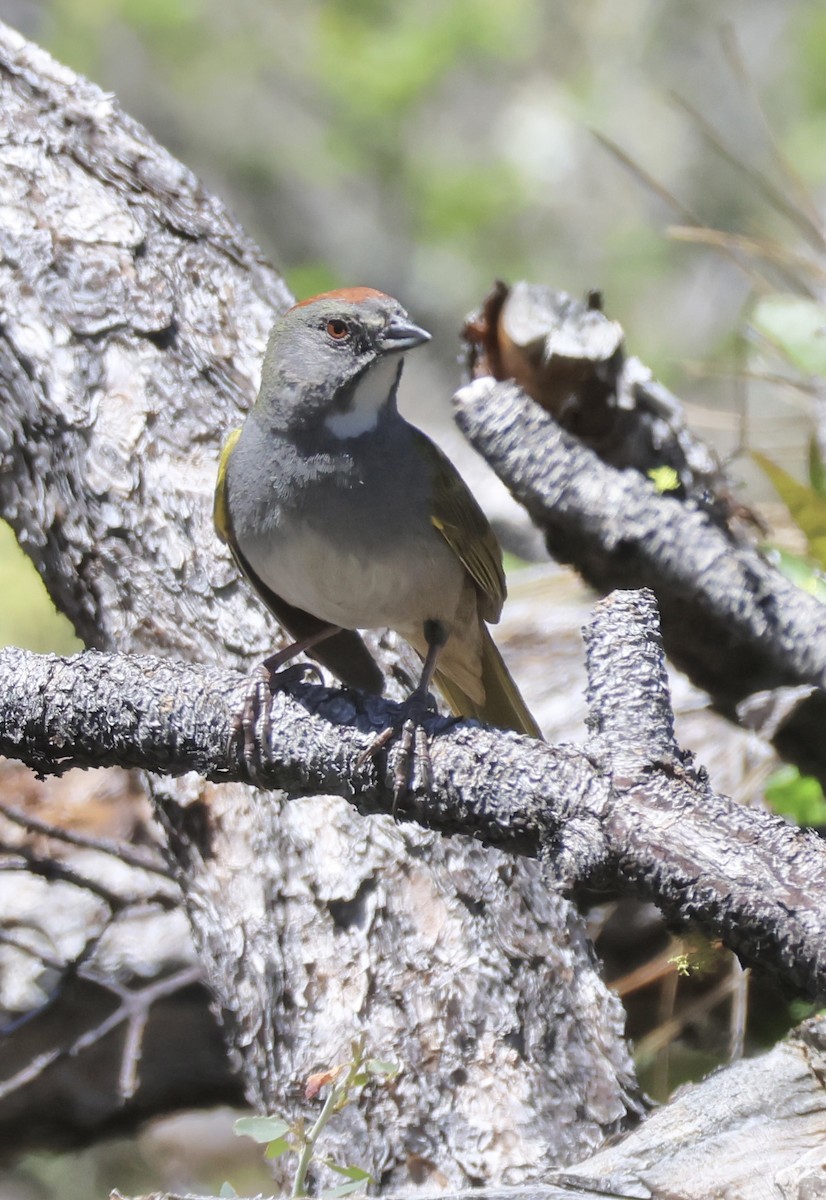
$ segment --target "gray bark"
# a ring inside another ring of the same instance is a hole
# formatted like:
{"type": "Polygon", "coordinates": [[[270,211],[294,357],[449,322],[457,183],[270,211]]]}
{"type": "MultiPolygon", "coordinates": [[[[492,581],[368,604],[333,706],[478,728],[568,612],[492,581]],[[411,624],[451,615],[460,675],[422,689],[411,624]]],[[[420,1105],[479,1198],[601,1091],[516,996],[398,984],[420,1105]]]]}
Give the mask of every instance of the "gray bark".
{"type": "MultiPolygon", "coordinates": [[[[271,650],[276,634],[214,538],[209,518],[219,444],[252,400],[268,325],[290,300],[282,282],[215,199],[108,98],[5,29],[0,29],[0,296],[0,378],[4,407],[0,444],[0,508],[87,645],[103,650],[175,656],[197,664],[238,668],[271,650]]],[[[180,781],[152,779],[149,785],[202,963],[249,1098],[258,1108],[282,1107],[307,1071],[340,1059],[356,1029],[368,1028],[371,1053],[403,1059],[407,1067],[392,1096],[349,1118],[339,1135],[348,1158],[365,1164],[385,1185],[424,1182],[436,1172],[451,1185],[536,1177],[550,1164],[581,1155],[625,1123],[636,1103],[620,1008],[598,978],[579,919],[566,901],[544,889],[538,867],[459,840],[448,841],[376,818],[365,821],[329,794],[287,804],[282,796],[189,776],[180,781]]],[[[381,659],[403,677],[404,660],[392,653],[381,659]]]]}
{"type": "Polygon", "coordinates": [[[515,385],[482,378],[457,393],[457,421],[474,446],[483,454],[544,532],[550,552],[561,561],[573,564],[596,589],[651,587],[658,599],[665,647],[672,660],[709,694],[716,708],[737,721],[738,707],[756,694],[800,686],[802,694],[773,731],[772,741],[781,754],[826,781],[826,691],[826,606],[782,576],[750,542],[722,526],[715,512],[689,499],[683,501],[658,493],[652,483],[634,470],[613,468],[572,436],[515,385]]]}
{"type": "MultiPolygon", "coordinates": [[[[616,593],[600,605],[587,632],[591,737],[583,749],[553,746],[494,730],[434,718],[431,724],[433,793],[418,787],[396,813],[445,833],[466,833],[510,854],[541,855],[555,887],[569,893],[595,886],[625,889],[655,902],[674,922],[692,922],[755,965],[777,972],[785,985],[826,996],[826,847],[817,835],[713,793],[705,773],[677,746],[653,599],[649,593],[616,593]]],[[[248,767],[239,763],[231,723],[247,684],[244,678],[159,660],[84,655],[67,661],[6,650],[0,653],[0,750],[44,771],[116,762],[176,774],[194,770],[212,780],[243,777],[248,767]]],[[[393,810],[392,761],[358,763],[361,755],[394,715],[386,702],[306,685],[273,697],[271,736],[256,783],[281,788],[294,798],[322,791],[344,797],[364,816],[393,810]]],[[[203,829],[189,830],[184,822],[173,831],[182,858],[196,854],[203,829]]]]}
{"type": "MultiPolygon", "coordinates": [[[[666,1107],[654,1113],[640,1128],[567,1170],[548,1172],[542,1184],[441,1193],[438,1200],[564,1200],[598,1200],[607,1196],[632,1200],[706,1200],[710,1197],[731,1197],[737,1200],[812,1200],[823,1195],[826,1170],[826,1022],[821,1018],[807,1022],[767,1055],[720,1070],[699,1084],[687,1087],[666,1107]]],[[[174,1200],[178,1198],[155,1195],[152,1200],[174,1200]]]]}

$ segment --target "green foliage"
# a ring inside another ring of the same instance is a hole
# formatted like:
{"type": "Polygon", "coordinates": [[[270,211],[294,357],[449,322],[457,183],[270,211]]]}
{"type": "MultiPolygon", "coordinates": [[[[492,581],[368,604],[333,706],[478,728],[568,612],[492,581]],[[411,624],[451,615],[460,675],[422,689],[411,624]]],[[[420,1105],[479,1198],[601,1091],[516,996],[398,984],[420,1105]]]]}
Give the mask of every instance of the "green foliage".
{"type": "Polygon", "coordinates": [[[283,1137],[289,1130],[289,1125],[279,1117],[271,1116],[255,1116],[240,1119],[234,1123],[234,1131],[237,1136],[246,1136],[260,1144],[266,1144],[283,1137]]]}
{"type": "Polygon", "coordinates": [[[801,295],[777,293],[763,297],[758,301],[751,318],[755,328],[777,347],[796,368],[808,375],[826,375],[826,307],[801,295]]]}
{"type": "Polygon", "coordinates": [[[336,0],[321,4],[315,69],[324,86],[350,113],[373,127],[408,112],[425,92],[432,92],[460,60],[480,55],[494,59],[508,58],[525,48],[525,15],[534,7],[533,0],[513,0],[505,6],[496,0],[453,0],[449,3],[427,0],[417,5],[379,0],[360,0],[345,5],[336,0]]]}
{"type": "Polygon", "coordinates": [[[488,227],[506,212],[514,213],[524,203],[525,195],[516,172],[500,163],[495,171],[485,164],[474,166],[453,166],[442,163],[433,169],[421,171],[416,181],[418,221],[422,229],[429,238],[437,237],[449,240],[488,227]]]}
{"type": "Polygon", "coordinates": [[[14,533],[5,522],[0,522],[0,593],[4,597],[0,611],[0,645],[15,645],[38,652],[72,653],[82,648],[67,619],[56,611],[33,565],[18,545],[14,533]]]}
{"type": "Polygon", "coordinates": [[[806,538],[810,561],[787,552],[773,551],[779,567],[787,577],[798,586],[826,602],[826,536],[826,469],[821,458],[816,439],[811,438],[808,455],[809,483],[804,485],[763,454],[754,451],[752,456],[769,477],[795,523],[806,538]]]}
{"type": "Polygon", "coordinates": [[[320,1114],[309,1128],[302,1118],[291,1123],[277,1115],[242,1118],[235,1123],[234,1129],[237,1136],[246,1136],[265,1146],[265,1158],[275,1160],[288,1153],[296,1153],[297,1161],[291,1195],[295,1198],[308,1196],[307,1178],[310,1168],[315,1164],[343,1177],[347,1181],[320,1191],[320,1200],[334,1200],[365,1188],[372,1180],[368,1172],[352,1164],[338,1164],[332,1159],[320,1156],[317,1151],[318,1143],[329,1120],[357,1098],[357,1093],[371,1081],[388,1082],[399,1074],[399,1064],[364,1057],[365,1040],[363,1035],[351,1043],[351,1057],[349,1061],[313,1075],[306,1081],[305,1098],[311,1101],[327,1088],[327,1093],[320,1114]]]}
{"type": "Polygon", "coordinates": [[[185,33],[189,35],[200,16],[200,7],[196,0],[119,0],[119,4],[112,4],[123,20],[134,25],[138,29],[160,40],[167,40],[172,34],[185,33]]]}
{"type": "Polygon", "coordinates": [[[327,264],[320,262],[306,262],[298,266],[294,267],[285,273],[285,279],[290,290],[297,299],[301,299],[334,289],[345,285],[344,281],[332,272],[327,264]]]}
{"type": "Polygon", "coordinates": [[[678,976],[687,977],[691,975],[691,966],[689,958],[685,953],[680,953],[668,959],[669,964],[673,966],[678,976]]]}
{"type": "Polygon", "coordinates": [[[638,1056],[635,1060],[639,1084],[645,1094],[649,1096],[658,1104],[665,1104],[677,1089],[687,1083],[693,1083],[703,1078],[721,1066],[721,1056],[705,1049],[697,1049],[689,1046],[684,1042],[676,1042],[668,1047],[668,1068],[667,1085],[664,1089],[660,1084],[660,1071],[657,1054],[652,1054],[642,1058],[638,1056]]]}
{"type": "Polygon", "coordinates": [[[503,551],[503,565],[505,572],[508,577],[513,573],[517,573],[532,565],[530,561],[516,554],[509,551],[503,551]]]}
{"type": "Polygon", "coordinates": [[[791,1000],[788,1006],[790,1019],[792,1024],[796,1025],[824,1011],[822,1007],[810,1001],[801,998],[791,1000]]]}
{"type": "Polygon", "coordinates": [[[784,576],[798,587],[814,596],[822,602],[826,604],[826,576],[810,559],[773,546],[768,552],[770,560],[774,563],[784,576]]]}
{"type": "Polygon", "coordinates": [[[821,786],[817,780],[809,776],[801,775],[797,768],[789,764],[785,764],[772,775],[765,788],[765,798],[775,812],[787,817],[802,826],[826,826],[826,801],[821,786]]]}
{"type": "Polygon", "coordinates": [[[826,111],[826,71],[823,66],[826,61],[826,9],[822,4],[808,4],[801,12],[799,46],[798,73],[798,85],[803,89],[807,111],[823,115],[826,111]]]}
{"type": "Polygon", "coordinates": [[[720,958],[720,948],[699,933],[685,934],[680,940],[681,948],[667,960],[679,976],[706,975],[718,968],[720,958]]]}
{"type": "MultiPolygon", "coordinates": [[[[797,525],[805,536],[812,561],[803,560],[798,556],[776,550],[772,554],[783,573],[797,585],[826,603],[826,577],[820,568],[826,569],[826,472],[815,439],[811,439],[809,449],[809,484],[801,483],[765,455],[754,452],[753,457],[769,477],[797,525]]],[[[795,766],[787,764],[776,771],[765,787],[765,797],[773,810],[802,826],[826,825],[826,801],[820,783],[814,778],[800,774],[795,766]]]]}
{"type": "MultiPolygon", "coordinates": [[[[816,464],[811,474],[812,482],[808,484],[801,483],[781,467],[760,452],[752,452],[753,459],[767,474],[796,524],[805,536],[809,553],[818,567],[826,570],[826,499],[821,492],[823,470],[815,446],[810,448],[810,461],[816,464]]],[[[817,594],[823,583],[813,576],[809,583],[800,585],[817,594]]]]}
{"type": "Polygon", "coordinates": [[[664,494],[679,488],[680,482],[678,474],[674,468],[667,466],[658,467],[650,469],[647,474],[653,483],[657,492],[664,494]]]}
{"type": "Polygon", "coordinates": [[[348,1182],[326,1189],[320,1195],[325,1200],[333,1200],[333,1198],[348,1195],[364,1188],[369,1183],[373,1181],[369,1173],[360,1168],[353,1166],[345,1167],[339,1166],[330,1160],[324,1160],[325,1165],[333,1171],[345,1177],[348,1182]]]}
{"type": "Polygon", "coordinates": [[[146,43],[169,55],[191,54],[196,47],[202,27],[202,10],[197,0],[73,0],[52,7],[50,49],[61,60],[71,63],[76,70],[94,77],[101,68],[100,55],[106,48],[108,32],[115,26],[131,27],[142,36],[146,43]]]}
{"type": "Polygon", "coordinates": [[[809,479],[812,487],[820,497],[826,500],[826,468],[821,457],[816,438],[811,438],[809,443],[808,460],[809,479]]]}

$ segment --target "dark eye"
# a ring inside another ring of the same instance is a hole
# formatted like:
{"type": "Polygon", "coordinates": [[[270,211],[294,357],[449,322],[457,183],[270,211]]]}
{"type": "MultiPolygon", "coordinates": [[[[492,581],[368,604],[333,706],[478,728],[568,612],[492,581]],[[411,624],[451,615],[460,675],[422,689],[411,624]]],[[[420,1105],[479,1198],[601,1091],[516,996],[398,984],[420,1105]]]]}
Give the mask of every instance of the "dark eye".
{"type": "Polygon", "coordinates": [[[327,322],[326,329],[328,336],[335,340],[342,340],[348,337],[350,331],[349,326],[346,322],[340,319],[332,319],[327,322]]]}

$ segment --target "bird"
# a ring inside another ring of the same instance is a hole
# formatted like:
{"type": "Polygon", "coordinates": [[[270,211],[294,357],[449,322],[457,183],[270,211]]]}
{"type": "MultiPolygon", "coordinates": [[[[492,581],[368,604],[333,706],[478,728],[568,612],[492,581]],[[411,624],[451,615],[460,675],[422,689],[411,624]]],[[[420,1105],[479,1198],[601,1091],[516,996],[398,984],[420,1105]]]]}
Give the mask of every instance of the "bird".
{"type": "Polygon", "coordinates": [[[269,337],[257,399],[242,426],[228,437],[221,456],[214,499],[214,527],[253,589],[295,641],[264,664],[272,672],[303,650],[350,687],[380,694],[384,676],[357,631],[390,627],[402,636],[423,660],[422,676],[403,707],[419,721],[434,681],[454,714],[540,738],[542,734],[505,665],[486,625],[498,622],[507,592],[501,550],[486,517],[447,455],[397,410],[397,395],[405,354],[431,340],[395,298],[373,288],[351,286],[299,301],[276,322],[269,337]]]}

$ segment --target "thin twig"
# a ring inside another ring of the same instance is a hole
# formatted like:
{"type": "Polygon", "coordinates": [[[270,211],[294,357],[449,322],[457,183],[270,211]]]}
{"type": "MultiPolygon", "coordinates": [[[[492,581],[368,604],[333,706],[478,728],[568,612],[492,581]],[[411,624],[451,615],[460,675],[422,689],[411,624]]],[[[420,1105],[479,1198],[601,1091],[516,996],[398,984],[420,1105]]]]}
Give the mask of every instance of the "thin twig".
{"type": "MultiPolygon", "coordinates": [[[[85,1032],[66,1046],[53,1049],[35,1058],[19,1071],[0,1084],[0,1100],[37,1078],[54,1063],[64,1058],[75,1057],[92,1047],[123,1023],[144,1020],[154,1003],[203,979],[201,969],[193,966],[184,968],[172,975],[137,989],[125,989],[109,980],[97,979],[89,974],[88,979],[119,997],[120,1004],[112,1013],[91,1030],[85,1032]]],[[[136,1029],[127,1034],[123,1055],[139,1053],[142,1042],[140,1031],[136,1029]]],[[[137,1080],[137,1063],[124,1057],[119,1075],[120,1081],[127,1084],[130,1079],[137,1080]]],[[[134,1091],[121,1093],[126,1100],[134,1091]]]]}
{"type": "Polygon", "coordinates": [[[109,855],[130,866],[171,879],[172,873],[162,860],[159,853],[113,839],[96,837],[63,828],[35,817],[8,804],[0,803],[0,815],[31,832],[80,848],[89,849],[109,855]]]}
{"type": "Polygon", "coordinates": [[[794,193],[801,219],[808,223],[810,231],[815,231],[821,243],[821,249],[826,249],[822,228],[822,218],[813,202],[810,194],[788,156],[782,149],[767,115],[752,75],[748,70],[743,59],[735,29],[729,21],[721,27],[721,43],[723,51],[735,77],[750,100],[776,164],[781,174],[794,193]]]}
{"type": "MultiPolygon", "coordinates": [[[[769,204],[788,219],[803,236],[819,251],[823,249],[823,235],[820,229],[811,223],[807,216],[760,172],[742,159],[725,144],[721,135],[690,101],[676,93],[671,92],[672,102],[684,111],[694,122],[707,143],[733,168],[744,175],[754,189],[762,194],[769,204]]],[[[787,276],[793,285],[800,287],[802,282],[795,277],[787,276]]]]}
{"type": "MultiPolygon", "coordinates": [[[[634,175],[639,182],[680,215],[681,219],[688,225],[704,228],[706,223],[690,208],[680,200],[664,185],[648,172],[613,140],[598,131],[591,131],[603,147],[634,175]]],[[[772,285],[769,279],[755,268],[753,262],[736,253],[731,247],[722,245],[719,252],[730,261],[760,290],[771,290],[772,285]]]]}

